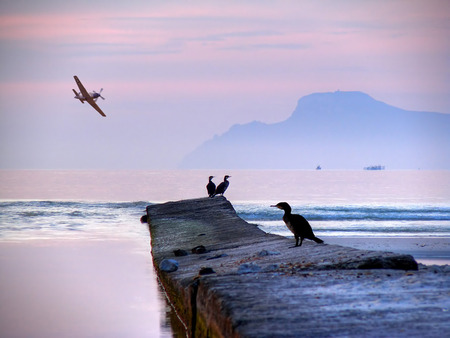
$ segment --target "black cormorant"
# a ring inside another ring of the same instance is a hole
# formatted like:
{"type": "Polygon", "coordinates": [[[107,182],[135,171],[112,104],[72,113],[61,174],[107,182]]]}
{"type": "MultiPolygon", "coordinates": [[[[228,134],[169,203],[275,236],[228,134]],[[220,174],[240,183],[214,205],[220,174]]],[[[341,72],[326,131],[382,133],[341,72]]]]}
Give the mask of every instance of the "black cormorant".
{"type": "Polygon", "coordinates": [[[291,208],[289,204],[285,202],[281,202],[270,207],[276,207],[280,209],[284,210],[283,220],[290,231],[294,234],[296,241],[296,246],[301,246],[304,239],[306,238],[314,241],[317,243],[323,243],[323,241],[315,236],[309,223],[303,216],[296,214],[291,214],[291,208]],[[300,238],[300,244],[298,243],[300,238]]]}
{"type": "Polygon", "coordinates": [[[213,197],[216,189],[216,185],[212,182],[212,178],[215,176],[209,176],[209,181],[207,185],[206,186],[209,197],[213,197]]]}
{"type": "Polygon", "coordinates": [[[220,194],[223,196],[223,195],[227,189],[229,185],[228,178],[232,176],[226,175],[224,177],[224,181],[220,183],[216,189],[214,194],[213,196],[220,194]]]}

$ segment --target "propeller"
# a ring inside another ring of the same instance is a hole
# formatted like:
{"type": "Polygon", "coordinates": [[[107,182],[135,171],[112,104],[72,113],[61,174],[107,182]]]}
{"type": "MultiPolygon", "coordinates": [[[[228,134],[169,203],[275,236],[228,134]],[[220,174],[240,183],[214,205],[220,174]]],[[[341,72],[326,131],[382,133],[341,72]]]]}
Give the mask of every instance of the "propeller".
{"type": "Polygon", "coordinates": [[[96,96],[94,100],[95,100],[95,102],[97,101],[98,97],[102,98],[104,101],[105,99],[101,94],[103,90],[103,88],[101,88],[101,89],[98,94],[96,91],[93,91],[93,92],[95,95],[96,96]]]}

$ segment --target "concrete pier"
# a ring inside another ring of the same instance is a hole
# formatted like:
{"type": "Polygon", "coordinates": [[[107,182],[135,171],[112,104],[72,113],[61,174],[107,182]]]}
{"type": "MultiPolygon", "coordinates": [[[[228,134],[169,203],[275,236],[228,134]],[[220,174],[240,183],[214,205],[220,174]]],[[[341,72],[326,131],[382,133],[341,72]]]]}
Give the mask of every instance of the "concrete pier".
{"type": "Polygon", "coordinates": [[[238,217],[231,204],[223,197],[179,201],[147,206],[147,214],[151,237],[153,261],[159,278],[172,305],[192,337],[279,337],[324,336],[406,337],[415,336],[440,337],[450,335],[450,269],[446,267],[431,267],[419,266],[412,256],[385,252],[360,250],[336,245],[319,244],[305,239],[301,247],[293,247],[295,240],[265,233],[238,217]]]}

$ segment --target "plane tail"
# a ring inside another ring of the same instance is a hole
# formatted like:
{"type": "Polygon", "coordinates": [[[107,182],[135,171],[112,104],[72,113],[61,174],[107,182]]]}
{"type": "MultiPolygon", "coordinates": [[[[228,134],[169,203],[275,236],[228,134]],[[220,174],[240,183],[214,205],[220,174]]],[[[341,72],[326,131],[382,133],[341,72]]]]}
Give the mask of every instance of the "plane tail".
{"type": "Polygon", "coordinates": [[[75,89],[72,89],[75,95],[74,99],[75,98],[80,100],[80,102],[84,104],[83,100],[79,99],[78,97],[79,93],[77,93],[75,89]]]}

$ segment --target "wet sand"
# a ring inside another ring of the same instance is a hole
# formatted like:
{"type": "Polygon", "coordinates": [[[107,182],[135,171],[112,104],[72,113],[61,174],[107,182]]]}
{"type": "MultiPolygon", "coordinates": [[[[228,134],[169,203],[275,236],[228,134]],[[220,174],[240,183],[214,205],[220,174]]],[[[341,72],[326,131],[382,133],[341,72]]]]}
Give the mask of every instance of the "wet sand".
{"type": "Polygon", "coordinates": [[[332,237],[322,236],[322,238],[326,243],[352,247],[359,249],[370,250],[387,251],[402,254],[409,254],[413,256],[418,263],[429,265],[441,265],[450,264],[450,238],[434,237],[379,237],[375,238],[371,237],[332,237]]]}
{"type": "Polygon", "coordinates": [[[110,337],[114,336],[131,337],[170,337],[170,329],[165,330],[161,322],[165,321],[165,315],[160,312],[166,305],[158,291],[149,249],[144,250],[131,240],[79,241],[67,240],[61,241],[46,240],[42,241],[0,242],[0,273],[1,279],[0,306],[0,337],[110,337]]]}

